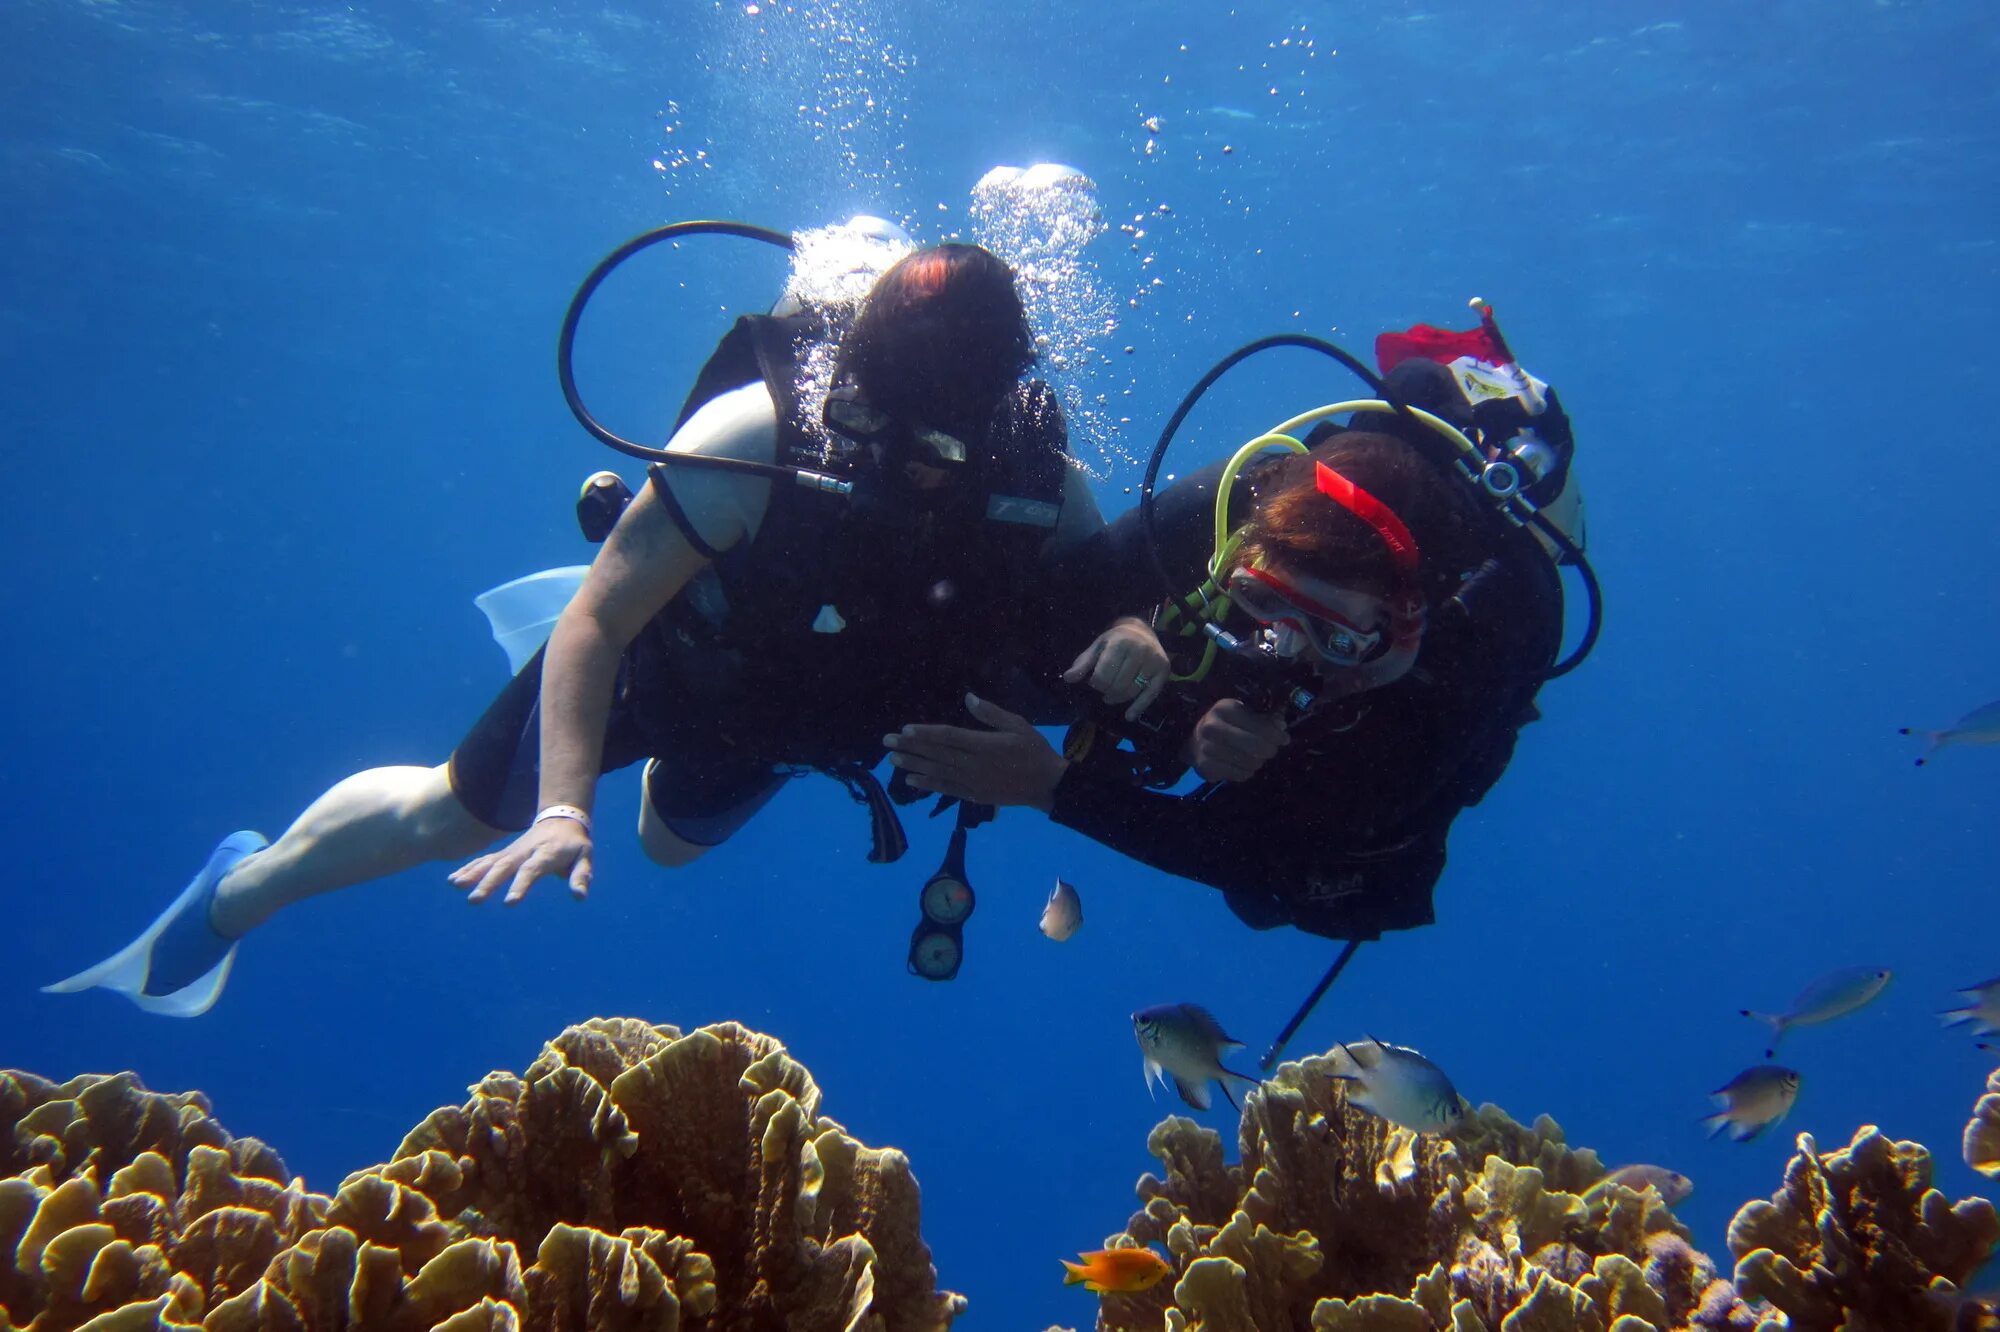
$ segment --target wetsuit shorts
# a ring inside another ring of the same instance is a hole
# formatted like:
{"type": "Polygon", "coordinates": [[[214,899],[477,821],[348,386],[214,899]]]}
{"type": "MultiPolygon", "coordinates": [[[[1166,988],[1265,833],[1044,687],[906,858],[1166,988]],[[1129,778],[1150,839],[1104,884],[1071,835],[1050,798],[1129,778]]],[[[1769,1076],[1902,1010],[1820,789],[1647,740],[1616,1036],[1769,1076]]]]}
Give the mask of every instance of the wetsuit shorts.
{"type": "MultiPolygon", "coordinates": [[[[614,701],[607,722],[600,771],[610,772],[647,758],[658,759],[645,776],[646,797],[658,819],[679,839],[692,845],[715,846],[728,839],[775,795],[793,771],[744,756],[678,753],[654,738],[621,702],[614,701]]],[[[492,827],[515,832],[530,826],[539,800],[540,691],[543,654],[539,650],[497,697],[454,750],[447,771],[455,798],[475,817],[492,827]]]]}

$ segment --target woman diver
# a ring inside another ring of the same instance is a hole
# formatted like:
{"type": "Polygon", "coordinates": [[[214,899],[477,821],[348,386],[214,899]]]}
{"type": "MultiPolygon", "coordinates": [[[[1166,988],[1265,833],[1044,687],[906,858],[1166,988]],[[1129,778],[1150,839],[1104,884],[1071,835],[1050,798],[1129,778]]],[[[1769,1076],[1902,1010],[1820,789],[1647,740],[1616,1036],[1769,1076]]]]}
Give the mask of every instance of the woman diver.
{"type": "Polygon", "coordinates": [[[1544,680],[1574,664],[1588,643],[1559,668],[1564,602],[1557,564],[1582,557],[1569,532],[1577,513],[1568,422],[1546,387],[1517,369],[1490,321],[1469,335],[1420,328],[1377,344],[1388,378],[1370,381],[1389,399],[1334,425],[1332,407],[1286,424],[1320,421],[1303,442],[1277,431],[1167,489],[1084,544],[1062,570],[1073,647],[1109,621],[1063,677],[1126,709],[1074,728],[1060,754],[1022,719],[976,698],[968,706],[988,731],[914,724],[885,739],[909,785],[986,804],[1022,804],[1145,864],[1222,889],[1233,912],[1257,929],[1288,925],[1331,938],[1359,941],[1432,922],[1432,890],[1445,865],[1447,832],[1458,811],[1479,801],[1503,772],[1544,680]],[[1199,590],[1159,602],[1160,568],[1172,587],[1199,590]],[[1190,768],[1201,782],[1170,793],[1190,768]]]}

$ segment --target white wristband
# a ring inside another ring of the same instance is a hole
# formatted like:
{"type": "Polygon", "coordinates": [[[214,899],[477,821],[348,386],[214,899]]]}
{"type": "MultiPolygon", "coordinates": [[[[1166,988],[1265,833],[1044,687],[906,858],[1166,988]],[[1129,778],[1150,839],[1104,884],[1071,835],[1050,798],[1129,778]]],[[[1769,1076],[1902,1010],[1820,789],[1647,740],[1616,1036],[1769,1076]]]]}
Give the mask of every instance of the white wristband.
{"type": "Polygon", "coordinates": [[[551,819],[566,819],[577,823],[582,826],[586,836],[592,835],[592,827],[589,815],[583,810],[572,805],[556,804],[543,809],[534,817],[533,824],[537,825],[551,819]]]}

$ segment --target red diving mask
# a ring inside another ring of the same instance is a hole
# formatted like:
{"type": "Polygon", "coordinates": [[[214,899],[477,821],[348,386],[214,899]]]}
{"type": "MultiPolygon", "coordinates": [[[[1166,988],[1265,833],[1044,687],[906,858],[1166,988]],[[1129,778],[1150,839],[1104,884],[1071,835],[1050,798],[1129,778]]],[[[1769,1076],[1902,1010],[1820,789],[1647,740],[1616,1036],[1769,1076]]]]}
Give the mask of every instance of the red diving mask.
{"type": "Polygon", "coordinates": [[[1389,597],[1388,623],[1361,627],[1267,571],[1253,567],[1238,568],[1229,578],[1231,600],[1272,632],[1272,647],[1279,655],[1294,657],[1308,647],[1328,665],[1349,669],[1371,666],[1388,680],[1402,675],[1412,662],[1427,624],[1419,581],[1420,551],[1408,528],[1387,505],[1324,463],[1315,463],[1316,489],[1368,524],[1382,540],[1395,567],[1397,584],[1389,597]]]}
{"type": "Polygon", "coordinates": [[[1347,668],[1358,667],[1388,651],[1387,623],[1368,628],[1358,625],[1264,569],[1243,566],[1231,575],[1228,592],[1234,604],[1274,633],[1273,648],[1278,656],[1293,659],[1308,649],[1328,664],[1347,668]]]}

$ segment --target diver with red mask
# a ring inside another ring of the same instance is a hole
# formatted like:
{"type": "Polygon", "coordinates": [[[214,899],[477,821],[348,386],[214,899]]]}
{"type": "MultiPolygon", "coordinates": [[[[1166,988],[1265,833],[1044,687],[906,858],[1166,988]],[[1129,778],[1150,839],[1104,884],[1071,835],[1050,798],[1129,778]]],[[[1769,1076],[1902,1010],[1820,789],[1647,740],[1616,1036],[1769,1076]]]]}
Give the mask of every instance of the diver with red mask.
{"type": "MultiPolygon", "coordinates": [[[[1543,682],[1580,662],[1597,633],[1597,586],[1582,553],[1580,495],[1569,471],[1574,438],[1555,395],[1516,364],[1486,310],[1478,329],[1460,333],[1421,327],[1380,340],[1381,379],[1358,367],[1378,397],[1321,408],[1274,428],[1223,461],[1153,490],[1164,448],[1199,394],[1244,353],[1222,363],[1180,407],[1155,453],[1143,504],[1076,549],[1059,570],[1069,620],[1063,655],[1089,641],[1065,677],[1098,693],[1105,707],[1072,730],[1060,755],[1028,727],[988,706],[974,709],[989,731],[913,724],[889,740],[910,785],[981,802],[1033,804],[1059,823],[1153,867],[1221,889],[1235,915],[1258,929],[1285,925],[1352,942],[1433,922],[1432,891],[1445,866],[1447,833],[1458,811],[1478,802],[1504,771],[1543,682]],[[1576,564],[1590,598],[1581,644],[1563,662],[1563,564],[1576,564]]],[[[1249,347],[1313,344],[1290,335],[1249,347]]]]}

